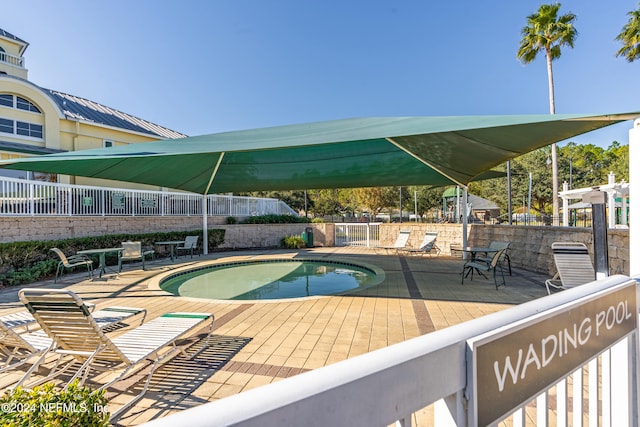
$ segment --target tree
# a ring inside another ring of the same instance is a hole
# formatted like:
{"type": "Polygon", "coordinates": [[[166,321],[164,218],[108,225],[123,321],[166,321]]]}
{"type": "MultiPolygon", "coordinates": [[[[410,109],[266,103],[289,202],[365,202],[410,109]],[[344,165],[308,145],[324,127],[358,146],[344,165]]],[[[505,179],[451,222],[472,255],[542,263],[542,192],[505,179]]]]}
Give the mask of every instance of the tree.
{"type": "Polygon", "coordinates": [[[629,20],[624,26],[620,34],[616,38],[616,40],[621,42],[622,46],[615,55],[618,57],[623,56],[628,62],[632,62],[640,57],[640,6],[639,9],[634,11],[628,12],[629,20]]]}
{"type": "MultiPolygon", "coordinates": [[[[549,4],[544,4],[540,6],[537,12],[527,17],[527,25],[521,31],[522,37],[517,56],[525,65],[534,60],[539,52],[544,51],[547,65],[550,106],[550,113],[555,115],[555,106],[553,76],[552,61],[561,57],[561,47],[565,45],[573,48],[578,33],[574,25],[576,18],[575,14],[569,13],[558,16],[561,3],[549,4]]],[[[551,147],[553,202],[553,210],[554,224],[558,223],[559,214],[558,191],[558,170],[556,144],[554,143],[551,147]]]]}

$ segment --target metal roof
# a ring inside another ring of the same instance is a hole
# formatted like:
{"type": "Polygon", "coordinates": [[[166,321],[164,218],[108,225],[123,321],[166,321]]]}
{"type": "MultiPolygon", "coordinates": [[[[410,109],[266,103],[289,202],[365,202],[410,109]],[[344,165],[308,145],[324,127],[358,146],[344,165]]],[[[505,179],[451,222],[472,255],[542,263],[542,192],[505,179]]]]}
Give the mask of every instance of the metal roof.
{"type": "Polygon", "coordinates": [[[29,44],[25,41],[6,31],[2,29],[0,29],[0,36],[17,41],[26,45],[28,45],[29,44]]]}
{"type": "Polygon", "coordinates": [[[40,88],[44,91],[55,101],[68,119],[92,122],[131,131],[154,135],[164,139],[173,139],[186,137],[186,135],[109,107],[96,102],[50,89],[40,88]]]}

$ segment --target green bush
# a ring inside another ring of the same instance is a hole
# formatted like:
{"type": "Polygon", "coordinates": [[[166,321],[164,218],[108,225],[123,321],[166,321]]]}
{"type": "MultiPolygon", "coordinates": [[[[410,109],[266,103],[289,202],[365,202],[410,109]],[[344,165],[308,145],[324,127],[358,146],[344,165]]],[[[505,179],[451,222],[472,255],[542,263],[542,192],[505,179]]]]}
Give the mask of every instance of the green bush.
{"type": "Polygon", "coordinates": [[[236,218],[232,216],[228,216],[230,217],[226,217],[226,224],[237,224],[238,221],[237,218],[236,218]]]}
{"type": "MultiPolygon", "coordinates": [[[[50,249],[56,247],[66,254],[74,254],[81,250],[98,248],[119,247],[124,240],[141,241],[143,247],[150,247],[157,241],[184,240],[187,235],[202,235],[202,230],[193,230],[189,231],[163,232],[143,234],[119,234],[49,241],[35,241],[0,243],[0,286],[9,286],[32,283],[55,274],[59,259],[50,249]]],[[[225,229],[210,229],[208,233],[208,250],[211,251],[224,242],[225,229]]],[[[107,254],[106,261],[108,265],[117,265],[117,254],[107,254]]],[[[94,263],[98,265],[98,255],[93,255],[94,263]]]]}
{"type": "Polygon", "coordinates": [[[297,249],[304,248],[305,244],[304,240],[301,236],[297,235],[290,235],[292,236],[287,236],[282,238],[281,241],[281,247],[288,249],[297,249]]]}
{"type": "Polygon", "coordinates": [[[249,224],[272,224],[295,223],[308,223],[310,222],[309,218],[304,217],[300,217],[292,215],[280,215],[271,214],[265,215],[253,216],[249,217],[242,221],[242,223],[249,224]]]}
{"type": "Polygon", "coordinates": [[[0,413],[0,426],[22,426],[26,427],[53,426],[65,427],[90,426],[109,426],[109,415],[107,400],[104,394],[104,390],[94,391],[88,387],[79,386],[77,379],[64,391],[56,390],[53,383],[47,383],[29,390],[19,387],[5,392],[0,399],[0,405],[3,409],[0,413]]]}
{"type": "Polygon", "coordinates": [[[310,221],[313,223],[323,223],[325,222],[323,218],[314,218],[310,221]]]}

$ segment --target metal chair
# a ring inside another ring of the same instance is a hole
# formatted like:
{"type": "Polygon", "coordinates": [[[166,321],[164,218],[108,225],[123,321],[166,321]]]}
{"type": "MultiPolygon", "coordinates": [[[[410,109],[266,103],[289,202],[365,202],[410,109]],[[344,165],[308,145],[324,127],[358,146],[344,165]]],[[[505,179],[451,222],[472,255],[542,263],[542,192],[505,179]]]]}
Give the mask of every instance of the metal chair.
{"type": "Polygon", "coordinates": [[[141,260],[142,264],[142,269],[145,270],[145,258],[149,256],[153,257],[154,251],[152,250],[143,250],[142,247],[141,242],[122,242],[123,251],[119,253],[118,263],[119,271],[122,271],[122,261],[134,261],[141,260]]]}
{"type": "Polygon", "coordinates": [[[58,248],[49,249],[57,254],[60,260],[57,267],[56,272],[54,283],[58,283],[57,282],[58,277],[62,275],[65,269],[71,269],[75,267],[82,266],[86,266],[91,279],[92,278],[93,266],[93,262],[88,256],[84,255],[73,255],[68,257],[58,248]]]}
{"type": "Polygon", "coordinates": [[[194,249],[197,249],[197,245],[199,236],[187,236],[182,246],[177,246],[176,249],[178,256],[180,251],[190,251],[191,259],[193,256],[194,249]]]}
{"type": "Polygon", "coordinates": [[[501,286],[506,286],[504,271],[501,261],[507,248],[497,250],[492,257],[490,263],[482,260],[483,259],[475,258],[466,262],[463,267],[462,276],[462,284],[464,284],[464,278],[471,275],[470,280],[473,280],[473,275],[474,271],[478,272],[482,277],[487,278],[482,272],[485,271],[487,272],[493,270],[493,275],[494,283],[497,289],[501,286]],[[503,281],[498,285],[497,276],[497,269],[500,269],[502,280],[503,281]]]}

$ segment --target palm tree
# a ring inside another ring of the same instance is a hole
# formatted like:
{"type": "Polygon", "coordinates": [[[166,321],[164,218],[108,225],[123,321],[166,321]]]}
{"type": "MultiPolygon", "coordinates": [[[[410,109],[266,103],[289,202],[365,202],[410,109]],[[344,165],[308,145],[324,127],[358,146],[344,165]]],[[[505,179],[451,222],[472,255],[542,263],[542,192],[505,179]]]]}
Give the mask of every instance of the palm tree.
{"type": "Polygon", "coordinates": [[[624,45],[616,52],[616,56],[624,56],[628,62],[632,62],[640,57],[640,9],[628,12],[629,20],[622,29],[621,33],[615,39],[619,41],[624,45]]]}
{"type": "MultiPolygon", "coordinates": [[[[517,56],[525,65],[534,60],[539,52],[544,51],[547,64],[550,106],[550,113],[555,115],[555,106],[552,61],[561,57],[561,47],[567,45],[573,49],[578,33],[574,25],[576,18],[575,14],[569,13],[559,16],[560,3],[548,5],[544,4],[540,6],[537,12],[527,17],[527,25],[521,31],[522,37],[517,56]]],[[[556,144],[551,145],[553,205],[553,225],[558,225],[559,216],[558,189],[558,174],[556,144]]]]}

